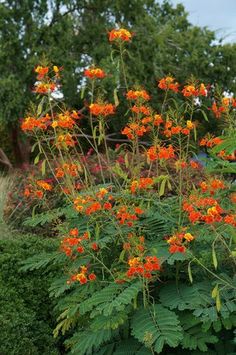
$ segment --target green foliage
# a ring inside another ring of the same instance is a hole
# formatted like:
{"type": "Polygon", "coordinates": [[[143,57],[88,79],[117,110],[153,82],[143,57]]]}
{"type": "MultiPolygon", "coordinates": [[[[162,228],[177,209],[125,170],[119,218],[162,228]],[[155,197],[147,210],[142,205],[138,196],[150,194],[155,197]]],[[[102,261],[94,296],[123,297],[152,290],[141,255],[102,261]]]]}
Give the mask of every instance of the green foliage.
{"type": "Polygon", "coordinates": [[[71,346],[71,353],[80,355],[97,353],[96,352],[103,343],[106,342],[112,338],[115,334],[110,330],[106,330],[102,329],[104,330],[90,331],[82,331],[74,334],[70,341],[66,342],[67,344],[71,346]]]}
{"type": "Polygon", "coordinates": [[[132,320],[132,333],[139,341],[143,343],[148,347],[152,347],[157,353],[161,353],[165,344],[167,344],[172,347],[177,347],[179,344],[183,336],[182,331],[179,320],[175,313],[167,309],[160,305],[156,305],[147,309],[141,309],[136,312],[132,320]]]}
{"type": "Polygon", "coordinates": [[[28,236],[30,235],[20,236],[14,234],[14,238],[10,235],[5,239],[0,239],[0,321],[1,325],[0,340],[0,353],[4,355],[11,354],[16,355],[25,354],[34,355],[39,354],[52,355],[56,355],[60,354],[59,343],[53,339],[52,334],[54,323],[52,320],[52,312],[53,302],[49,301],[48,290],[52,277],[51,274],[42,275],[40,271],[29,274],[19,272],[20,265],[26,258],[41,251],[51,251],[55,248],[52,240],[43,240],[38,237],[28,236]]]}
{"type": "Polygon", "coordinates": [[[181,320],[181,324],[184,330],[183,338],[182,343],[183,349],[195,350],[198,348],[200,351],[205,352],[209,349],[208,348],[207,344],[213,344],[217,343],[218,339],[216,335],[212,335],[211,331],[205,331],[203,330],[201,321],[198,319],[192,316],[192,314],[186,314],[184,315],[183,315],[181,320]]]}

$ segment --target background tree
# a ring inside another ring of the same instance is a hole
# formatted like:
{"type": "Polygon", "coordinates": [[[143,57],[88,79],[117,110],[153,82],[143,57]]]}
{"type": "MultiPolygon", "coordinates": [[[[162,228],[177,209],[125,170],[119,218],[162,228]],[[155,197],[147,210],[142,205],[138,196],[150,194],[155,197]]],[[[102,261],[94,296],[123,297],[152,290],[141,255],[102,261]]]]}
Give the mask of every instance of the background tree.
{"type": "MultiPolygon", "coordinates": [[[[25,139],[19,131],[19,122],[24,115],[33,96],[31,89],[34,83],[32,74],[34,66],[38,64],[44,55],[52,62],[65,68],[63,75],[63,91],[66,103],[76,108],[81,107],[82,103],[77,87],[82,81],[84,67],[94,62],[103,66],[107,72],[114,71],[110,63],[110,46],[107,40],[107,32],[118,24],[133,30],[137,39],[131,43],[133,55],[127,57],[128,71],[128,80],[130,84],[139,83],[150,90],[156,85],[156,79],[171,72],[179,81],[183,81],[192,74],[206,83],[213,83],[217,81],[226,90],[235,91],[235,81],[236,65],[233,60],[236,52],[236,44],[223,44],[215,42],[215,33],[207,29],[194,26],[188,21],[187,13],[182,5],[173,6],[167,1],[161,4],[151,0],[114,1],[110,0],[24,0],[20,1],[6,0],[0,4],[0,110],[1,133],[0,145],[18,166],[29,159],[30,148],[25,139]]],[[[111,86],[108,82],[107,87],[108,93],[111,86]]],[[[121,97],[123,88],[121,84],[120,91],[121,97]]],[[[112,77],[113,83],[118,78],[112,77]]]]}

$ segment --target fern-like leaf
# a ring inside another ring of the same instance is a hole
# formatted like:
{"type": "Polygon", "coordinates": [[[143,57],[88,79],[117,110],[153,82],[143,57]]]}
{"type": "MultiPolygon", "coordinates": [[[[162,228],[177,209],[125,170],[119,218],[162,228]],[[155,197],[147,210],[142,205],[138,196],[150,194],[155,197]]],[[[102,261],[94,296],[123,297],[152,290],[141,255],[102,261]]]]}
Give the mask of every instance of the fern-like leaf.
{"type": "Polygon", "coordinates": [[[152,347],[157,353],[161,353],[162,350],[165,344],[169,345],[171,347],[175,347],[179,344],[183,337],[182,333],[182,329],[179,321],[177,316],[174,312],[167,309],[160,305],[155,305],[147,309],[141,309],[136,312],[133,317],[131,325],[132,329],[132,335],[136,338],[141,342],[145,344],[146,347],[150,348],[152,347]]]}
{"type": "Polygon", "coordinates": [[[120,311],[124,309],[126,305],[130,304],[132,300],[136,297],[139,292],[141,288],[141,283],[138,283],[133,284],[129,285],[122,285],[112,284],[106,287],[101,290],[94,293],[91,297],[80,304],[80,313],[83,314],[90,311],[95,307],[98,312],[93,313],[95,314],[103,314],[107,316],[111,315],[114,310],[120,311]]]}
{"type": "Polygon", "coordinates": [[[101,345],[111,339],[116,333],[115,333],[110,330],[106,330],[102,329],[104,330],[99,330],[94,332],[89,330],[83,331],[76,333],[73,337],[66,341],[66,345],[67,345],[71,347],[71,352],[72,354],[81,355],[85,355],[96,354],[96,352],[100,347],[101,345]]]}
{"type": "Polygon", "coordinates": [[[189,286],[188,286],[184,284],[179,284],[177,289],[176,284],[168,284],[170,285],[165,285],[160,291],[160,299],[162,304],[172,310],[173,309],[183,310],[188,309],[194,309],[198,306],[202,304],[202,300],[201,300],[199,291],[197,285],[189,286]]]}
{"type": "Polygon", "coordinates": [[[191,314],[185,314],[181,319],[181,323],[183,327],[184,331],[184,336],[182,341],[182,345],[183,349],[187,349],[194,350],[198,349],[203,352],[207,352],[208,348],[207,344],[213,344],[217,343],[218,339],[216,336],[212,335],[211,331],[204,332],[201,321],[195,317],[191,314]]]}
{"type": "Polygon", "coordinates": [[[116,312],[116,313],[111,315],[107,317],[103,315],[97,316],[91,324],[91,326],[90,326],[93,331],[95,331],[103,329],[115,329],[119,328],[119,326],[123,324],[127,321],[128,317],[127,313],[123,312],[116,312]]]}

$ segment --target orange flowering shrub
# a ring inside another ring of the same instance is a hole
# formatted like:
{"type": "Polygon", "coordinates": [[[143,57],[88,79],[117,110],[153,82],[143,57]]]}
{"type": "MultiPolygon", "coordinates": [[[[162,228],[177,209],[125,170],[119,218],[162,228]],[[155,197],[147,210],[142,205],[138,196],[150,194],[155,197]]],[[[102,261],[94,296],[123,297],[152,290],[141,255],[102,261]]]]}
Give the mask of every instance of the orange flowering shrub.
{"type": "MultiPolygon", "coordinates": [[[[54,196],[58,203],[55,215],[56,230],[61,241],[59,251],[60,269],[67,273],[62,286],[69,296],[77,295],[71,304],[62,305],[60,330],[69,319],[73,319],[71,326],[79,326],[79,348],[69,341],[73,351],[79,350],[83,354],[96,352],[103,343],[107,345],[113,336],[123,340],[121,333],[123,324],[133,336],[140,354],[147,348],[154,354],[169,350],[169,346],[192,350],[198,347],[184,342],[184,335],[189,323],[202,325],[205,320],[210,322],[208,330],[210,335],[212,320],[207,312],[209,304],[216,313],[216,319],[221,318],[221,310],[226,312],[222,304],[233,297],[231,293],[236,289],[229,280],[217,272],[218,264],[223,269],[227,257],[227,272],[235,269],[235,246],[234,229],[236,225],[234,186],[222,176],[221,171],[212,169],[213,164],[230,164],[227,136],[234,130],[233,116],[235,109],[235,99],[221,98],[221,106],[216,105],[210,86],[194,79],[184,84],[179,83],[173,76],[166,76],[158,81],[157,89],[163,101],[157,106],[145,88],[128,86],[125,69],[119,76],[126,89],[112,98],[105,99],[100,91],[101,79],[106,76],[103,69],[94,66],[84,71],[90,96],[80,110],[70,110],[53,104],[53,91],[60,86],[60,68],[39,66],[35,70],[37,78],[34,91],[44,96],[39,104],[44,109],[31,112],[21,123],[22,130],[36,138],[35,148],[43,162],[43,177],[25,186],[24,195],[26,199],[39,199],[47,204],[48,195],[54,196]],[[202,137],[198,133],[203,118],[207,119],[211,112],[227,123],[221,135],[214,137],[209,133],[202,137]],[[111,132],[109,121],[119,119],[120,100],[125,105],[126,121],[120,132],[111,132]],[[92,343],[92,348],[83,343],[83,336],[91,338],[100,332],[104,338],[99,344],[92,343]],[[198,156],[199,149],[205,149],[211,156],[207,163],[198,156]],[[167,303],[173,292],[175,299],[171,305],[167,303]],[[187,295],[199,295],[192,301],[187,295]],[[114,150],[110,141],[118,143],[114,150]],[[181,314],[182,309],[187,312],[187,317],[181,314]],[[122,101],[116,96],[123,95],[122,101]],[[48,94],[48,104],[44,98],[48,94]],[[203,286],[204,279],[208,285],[203,286]]],[[[109,31],[109,41],[119,47],[123,69],[124,46],[133,38],[132,33],[122,28],[109,31]]],[[[216,340],[212,334],[204,344],[208,342],[213,344],[216,340]]],[[[34,164],[39,164],[39,157],[34,164]]],[[[117,349],[115,342],[112,349],[117,349]]]]}

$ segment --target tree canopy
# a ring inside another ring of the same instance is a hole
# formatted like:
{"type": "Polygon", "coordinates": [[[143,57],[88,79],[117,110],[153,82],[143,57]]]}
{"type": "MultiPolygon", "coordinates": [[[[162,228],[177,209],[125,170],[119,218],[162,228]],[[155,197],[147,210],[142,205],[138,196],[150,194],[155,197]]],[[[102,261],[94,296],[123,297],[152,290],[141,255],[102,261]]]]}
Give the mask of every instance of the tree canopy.
{"type": "MultiPolygon", "coordinates": [[[[3,0],[0,5],[0,122],[13,141],[17,160],[22,160],[23,156],[20,152],[20,141],[16,132],[19,123],[33,97],[32,91],[33,81],[33,68],[45,57],[51,62],[65,68],[63,76],[63,91],[67,104],[74,107],[79,107],[82,102],[77,88],[83,80],[83,70],[87,65],[94,63],[103,66],[107,72],[112,71],[110,60],[110,48],[107,38],[107,33],[113,28],[120,25],[133,31],[137,40],[132,41],[132,55],[127,56],[128,73],[129,85],[138,83],[151,90],[156,84],[156,79],[171,72],[179,81],[183,81],[193,75],[207,84],[217,81],[224,90],[235,91],[236,64],[233,60],[236,52],[236,44],[223,44],[216,40],[215,33],[207,28],[195,27],[189,22],[187,12],[181,4],[174,7],[169,1],[165,1],[161,4],[153,0],[133,0],[128,2],[124,0],[113,1],[109,0],[22,0],[21,2],[12,0],[3,0]]],[[[10,142],[1,137],[0,146],[5,147],[10,142]]]]}

